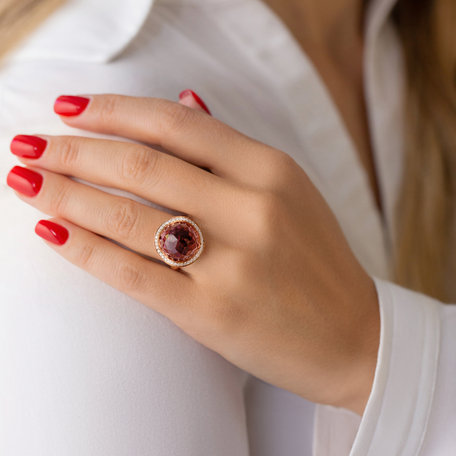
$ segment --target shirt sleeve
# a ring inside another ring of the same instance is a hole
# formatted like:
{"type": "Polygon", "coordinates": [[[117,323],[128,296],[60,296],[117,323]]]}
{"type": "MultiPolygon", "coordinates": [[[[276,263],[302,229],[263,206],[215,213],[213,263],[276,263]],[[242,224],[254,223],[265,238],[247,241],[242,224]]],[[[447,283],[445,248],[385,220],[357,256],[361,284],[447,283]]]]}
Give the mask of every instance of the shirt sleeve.
{"type": "Polygon", "coordinates": [[[313,456],[444,456],[456,453],[456,306],[444,304],[434,299],[379,278],[373,277],[378,295],[381,321],[380,341],[375,375],[369,399],[362,417],[344,409],[318,404],[315,409],[313,456]]]}

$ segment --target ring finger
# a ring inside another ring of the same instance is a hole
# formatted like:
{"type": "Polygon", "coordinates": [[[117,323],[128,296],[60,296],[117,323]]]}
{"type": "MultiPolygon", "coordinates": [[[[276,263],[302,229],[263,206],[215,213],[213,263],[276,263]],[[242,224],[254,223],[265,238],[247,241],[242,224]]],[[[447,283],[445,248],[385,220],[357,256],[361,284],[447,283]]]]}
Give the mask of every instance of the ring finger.
{"type": "MultiPolygon", "coordinates": [[[[47,214],[63,218],[93,232],[104,236],[120,243],[129,249],[156,259],[161,259],[155,250],[154,241],[155,231],[161,224],[172,217],[169,213],[142,204],[128,198],[113,195],[81,183],[76,182],[64,176],[40,169],[26,168],[16,166],[8,173],[7,182],[16,191],[21,199],[47,214]]],[[[210,229],[204,225],[204,233],[205,241],[211,237],[210,229]]],[[[199,220],[194,218],[195,222],[200,224],[199,220]]]]}

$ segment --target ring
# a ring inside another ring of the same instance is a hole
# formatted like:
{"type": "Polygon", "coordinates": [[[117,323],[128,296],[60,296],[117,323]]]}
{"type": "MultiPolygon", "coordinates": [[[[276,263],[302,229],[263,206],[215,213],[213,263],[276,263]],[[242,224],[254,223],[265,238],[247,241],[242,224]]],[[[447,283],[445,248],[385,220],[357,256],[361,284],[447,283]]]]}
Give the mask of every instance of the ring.
{"type": "Polygon", "coordinates": [[[173,269],[178,269],[181,267],[187,266],[197,260],[204,248],[204,241],[202,233],[198,225],[189,216],[175,216],[163,223],[157,230],[155,234],[155,247],[157,252],[166,264],[167,263],[173,269]]]}

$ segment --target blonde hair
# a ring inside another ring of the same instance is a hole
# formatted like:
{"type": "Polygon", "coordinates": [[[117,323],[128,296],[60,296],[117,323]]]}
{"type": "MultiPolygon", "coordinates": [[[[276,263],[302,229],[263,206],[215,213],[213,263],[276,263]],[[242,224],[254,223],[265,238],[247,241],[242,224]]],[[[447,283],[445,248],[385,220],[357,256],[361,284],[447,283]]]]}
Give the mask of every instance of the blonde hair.
{"type": "Polygon", "coordinates": [[[57,8],[62,4],[64,0],[0,0],[0,58],[13,49],[23,39],[57,8]]]}
{"type": "MultiPolygon", "coordinates": [[[[456,184],[456,42],[454,38],[454,25],[456,21],[456,2],[452,0],[398,0],[392,13],[401,38],[405,55],[408,80],[406,98],[405,160],[401,194],[397,207],[397,235],[394,252],[394,279],[397,283],[446,301],[450,298],[443,282],[447,271],[449,255],[456,253],[449,251],[451,219],[455,211],[453,206],[456,184]]],[[[63,0],[3,0],[0,4],[0,57],[14,46],[63,2],[63,0]]]]}
{"type": "Polygon", "coordinates": [[[445,281],[448,277],[448,267],[452,256],[456,255],[450,248],[456,227],[451,224],[455,214],[456,164],[456,42],[454,34],[456,19],[456,2],[452,0],[399,0],[393,13],[404,48],[407,73],[405,152],[404,171],[399,201],[396,207],[397,233],[395,252],[394,277],[397,283],[447,302],[456,298],[446,287],[445,281]]]}

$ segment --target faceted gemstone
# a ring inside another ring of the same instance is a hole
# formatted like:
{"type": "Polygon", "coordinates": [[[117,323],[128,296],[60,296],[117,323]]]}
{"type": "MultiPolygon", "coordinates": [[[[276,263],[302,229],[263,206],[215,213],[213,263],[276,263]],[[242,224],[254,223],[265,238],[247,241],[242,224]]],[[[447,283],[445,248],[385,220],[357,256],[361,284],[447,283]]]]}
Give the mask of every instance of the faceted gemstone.
{"type": "Polygon", "coordinates": [[[197,252],[201,246],[201,242],[198,231],[190,224],[183,221],[177,223],[171,224],[163,229],[159,237],[159,246],[168,256],[172,260],[178,262],[185,262],[191,259],[197,252]]]}

